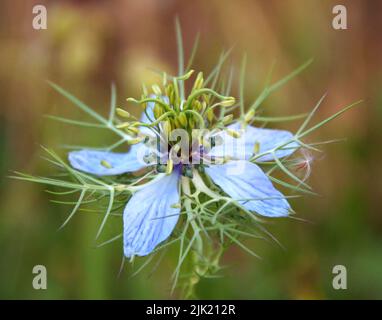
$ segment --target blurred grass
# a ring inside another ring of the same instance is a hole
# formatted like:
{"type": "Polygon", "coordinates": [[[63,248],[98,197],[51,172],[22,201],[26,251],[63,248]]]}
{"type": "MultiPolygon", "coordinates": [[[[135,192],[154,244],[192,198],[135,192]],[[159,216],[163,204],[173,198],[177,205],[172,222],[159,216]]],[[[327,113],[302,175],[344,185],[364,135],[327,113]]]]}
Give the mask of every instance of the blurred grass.
{"type": "MultiPolygon", "coordinates": [[[[36,31],[31,28],[33,0],[18,2],[7,0],[0,11],[0,90],[1,97],[0,120],[0,298],[83,298],[169,298],[170,276],[175,264],[175,253],[169,253],[152,275],[149,268],[134,278],[129,277],[133,267],[127,266],[119,278],[118,274],[122,256],[122,242],[118,241],[101,248],[95,248],[94,239],[100,218],[87,213],[77,215],[64,230],[56,232],[69,210],[65,207],[51,203],[44,187],[10,180],[6,176],[13,170],[39,174],[48,173],[50,169],[41,158],[40,144],[56,148],[63,156],[66,150],[58,148],[62,144],[102,145],[111,139],[101,131],[87,131],[54,122],[43,117],[45,113],[80,119],[85,117],[49,87],[45,80],[52,80],[72,92],[100,112],[107,113],[111,81],[117,84],[119,105],[126,107],[125,97],[139,95],[141,81],[151,83],[157,79],[146,67],[153,67],[171,72],[176,71],[176,47],[173,19],[177,13],[182,23],[186,52],[190,52],[196,31],[201,31],[200,48],[195,59],[195,68],[208,72],[215,63],[221,50],[235,46],[231,61],[238,65],[244,50],[248,56],[246,91],[246,101],[250,101],[260,92],[270,66],[277,61],[273,79],[278,79],[311,56],[316,60],[310,68],[264,103],[264,114],[281,115],[294,114],[310,110],[322,94],[328,90],[328,95],[316,121],[359,98],[366,99],[364,104],[314,135],[317,140],[346,137],[347,141],[325,147],[325,155],[314,163],[311,183],[321,196],[294,200],[293,205],[298,214],[312,223],[283,220],[274,220],[268,229],[285,245],[286,250],[258,240],[250,245],[263,257],[262,261],[251,258],[237,248],[231,248],[223,259],[228,266],[220,279],[203,281],[198,289],[200,298],[311,298],[315,299],[368,298],[382,298],[382,224],[381,207],[382,173],[380,148],[382,116],[381,19],[382,3],[357,0],[347,3],[349,27],[345,32],[331,29],[331,10],[337,1],[230,1],[113,1],[46,1],[48,12],[48,30],[36,31]],[[336,291],[331,288],[332,269],[335,264],[344,264],[348,270],[348,291],[336,291]],[[32,267],[41,263],[48,268],[48,291],[37,291],[32,288],[32,267]]],[[[114,235],[118,227],[118,220],[108,231],[114,235]]],[[[296,128],[298,123],[283,125],[289,129],[296,128]]],[[[140,111],[135,107],[131,112],[138,115],[140,111]]]]}

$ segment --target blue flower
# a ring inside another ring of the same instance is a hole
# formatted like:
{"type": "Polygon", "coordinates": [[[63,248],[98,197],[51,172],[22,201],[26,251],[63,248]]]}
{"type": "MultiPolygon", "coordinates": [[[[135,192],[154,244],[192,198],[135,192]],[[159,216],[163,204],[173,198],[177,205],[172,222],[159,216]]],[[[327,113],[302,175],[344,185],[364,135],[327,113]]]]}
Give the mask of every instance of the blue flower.
{"type": "MultiPolygon", "coordinates": [[[[215,157],[228,156],[230,160],[220,164],[212,164],[205,167],[205,171],[214,183],[218,186],[230,197],[235,200],[244,208],[266,217],[283,217],[289,214],[291,207],[283,195],[275,189],[268,177],[257,164],[247,161],[253,156],[255,148],[257,154],[262,154],[256,161],[273,161],[275,156],[279,158],[291,155],[299,146],[293,139],[293,135],[287,131],[257,128],[247,125],[244,130],[244,134],[234,143],[233,138],[225,132],[218,134],[223,142],[207,151],[211,158],[215,157]],[[235,174],[228,174],[234,170],[236,170],[235,174]],[[244,143],[239,149],[240,142],[244,143]]],[[[132,195],[124,210],[123,217],[123,223],[124,253],[126,257],[149,255],[157,245],[169,237],[176,225],[180,214],[180,187],[179,183],[182,172],[182,164],[177,164],[171,174],[159,174],[157,178],[146,184],[132,195]]],[[[92,174],[100,176],[109,175],[116,175],[128,172],[133,172],[153,164],[143,162],[140,158],[138,149],[142,147],[145,152],[145,145],[133,145],[129,153],[119,153],[89,150],[74,151],[69,153],[69,161],[74,168],[92,174]]],[[[149,103],[145,113],[140,122],[149,123],[154,119],[153,110],[153,103],[149,103]]],[[[241,129],[241,124],[237,122],[227,127],[233,130],[241,129]]],[[[150,129],[142,127],[142,131],[147,135],[151,134],[150,129]]]]}

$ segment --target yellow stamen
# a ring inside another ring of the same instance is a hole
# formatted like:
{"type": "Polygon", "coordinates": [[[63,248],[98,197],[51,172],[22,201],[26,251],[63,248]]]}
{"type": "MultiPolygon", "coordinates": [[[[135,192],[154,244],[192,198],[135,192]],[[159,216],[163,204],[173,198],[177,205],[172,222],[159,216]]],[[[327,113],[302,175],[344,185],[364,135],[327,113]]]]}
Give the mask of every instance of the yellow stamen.
{"type": "Polygon", "coordinates": [[[173,162],[170,158],[167,163],[166,170],[166,174],[168,175],[172,173],[173,169],[173,162]]]}
{"type": "Polygon", "coordinates": [[[120,108],[117,108],[116,111],[117,115],[118,115],[125,118],[129,118],[131,116],[130,113],[120,108]]]}
{"type": "Polygon", "coordinates": [[[124,123],[117,124],[116,127],[118,129],[122,129],[130,126],[132,124],[128,122],[122,122],[124,123]]]}
{"type": "Polygon", "coordinates": [[[128,144],[131,145],[137,144],[143,141],[145,139],[141,137],[137,137],[139,138],[132,139],[127,141],[128,144]]]}
{"type": "Polygon", "coordinates": [[[229,107],[235,104],[236,100],[234,97],[227,97],[227,98],[223,100],[220,104],[221,104],[221,106],[225,107],[229,107]]]}
{"type": "Polygon", "coordinates": [[[158,85],[154,84],[153,86],[152,84],[152,89],[155,94],[155,95],[159,96],[163,95],[162,94],[160,87],[158,85]]]}
{"type": "Polygon", "coordinates": [[[234,138],[240,138],[241,134],[237,131],[230,129],[226,129],[226,132],[231,136],[234,138]]]}
{"type": "Polygon", "coordinates": [[[233,118],[233,115],[231,114],[226,116],[222,119],[223,124],[226,125],[232,122],[233,118]]]}
{"type": "Polygon", "coordinates": [[[255,114],[255,111],[252,109],[248,111],[244,117],[244,121],[247,123],[249,123],[253,118],[255,114]]]}
{"type": "Polygon", "coordinates": [[[163,113],[163,109],[159,104],[155,104],[153,111],[155,119],[158,119],[163,113]]]}
{"type": "Polygon", "coordinates": [[[209,122],[212,122],[214,118],[214,113],[212,109],[209,109],[207,112],[207,118],[209,122]]]}
{"type": "Polygon", "coordinates": [[[178,119],[182,126],[186,127],[187,125],[187,117],[185,113],[180,113],[178,117],[178,119]]]}
{"type": "Polygon", "coordinates": [[[105,160],[101,160],[101,162],[100,162],[103,167],[104,165],[104,167],[109,169],[112,168],[112,165],[108,162],[105,160]]]}
{"type": "Polygon", "coordinates": [[[254,145],[253,153],[256,154],[260,151],[260,144],[257,140],[254,145]]]}

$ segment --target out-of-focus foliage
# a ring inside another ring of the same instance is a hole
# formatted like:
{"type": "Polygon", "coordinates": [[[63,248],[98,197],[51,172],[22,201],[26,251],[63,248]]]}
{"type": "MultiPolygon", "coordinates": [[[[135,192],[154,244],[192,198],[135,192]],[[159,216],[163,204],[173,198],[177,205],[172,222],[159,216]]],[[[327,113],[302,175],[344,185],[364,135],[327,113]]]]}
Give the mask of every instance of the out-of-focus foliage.
{"type": "MultiPolygon", "coordinates": [[[[81,119],[86,117],[50,88],[44,80],[51,80],[72,92],[100,112],[106,114],[109,102],[110,83],[114,81],[118,90],[118,104],[126,108],[126,96],[138,96],[142,82],[149,84],[158,78],[149,68],[168,70],[171,74],[176,68],[176,47],[173,17],[178,14],[182,24],[186,53],[190,52],[196,32],[201,31],[200,45],[195,61],[196,70],[209,71],[216,62],[222,49],[234,48],[230,62],[237,66],[244,51],[248,56],[246,90],[247,100],[251,100],[261,91],[271,66],[275,62],[273,77],[277,80],[310,57],[315,58],[312,66],[265,102],[264,115],[281,115],[302,113],[310,110],[325,91],[329,94],[317,116],[321,119],[360,98],[365,100],[363,106],[350,112],[315,134],[314,140],[346,137],[348,141],[326,146],[324,155],[315,159],[310,183],[321,196],[291,201],[299,216],[309,221],[276,220],[267,227],[281,242],[285,250],[259,239],[250,245],[263,257],[261,261],[247,255],[238,248],[231,248],[224,257],[229,266],[219,279],[203,280],[198,289],[200,298],[382,298],[382,223],[380,194],[382,179],[381,158],[382,92],[382,51],[380,38],[382,5],[376,1],[357,0],[347,3],[349,30],[337,31],[331,27],[332,9],[337,1],[240,1],[94,1],[45,1],[48,11],[48,29],[39,31],[32,29],[32,8],[36,1],[4,1],[0,15],[0,173],[0,298],[168,298],[171,286],[170,276],[176,261],[176,255],[167,255],[157,267],[153,266],[134,277],[130,276],[137,266],[126,266],[118,277],[122,255],[122,244],[119,240],[100,248],[95,247],[94,240],[101,218],[88,212],[77,215],[63,230],[56,232],[71,208],[50,202],[52,196],[45,192],[43,186],[6,179],[12,169],[40,175],[53,173],[51,169],[40,157],[43,153],[39,144],[54,148],[64,157],[67,144],[99,145],[110,141],[110,137],[99,131],[86,130],[50,121],[43,114],[52,114],[81,119]],[[346,265],[348,272],[348,290],[338,292],[332,288],[332,267],[338,264],[346,265]],[[32,288],[32,267],[39,263],[48,268],[48,289],[37,291],[32,288]]],[[[297,129],[298,123],[288,123],[286,129],[297,129]]],[[[131,106],[131,114],[139,115],[139,108],[131,106]]],[[[110,224],[110,233],[120,226],[110,224]]]]}

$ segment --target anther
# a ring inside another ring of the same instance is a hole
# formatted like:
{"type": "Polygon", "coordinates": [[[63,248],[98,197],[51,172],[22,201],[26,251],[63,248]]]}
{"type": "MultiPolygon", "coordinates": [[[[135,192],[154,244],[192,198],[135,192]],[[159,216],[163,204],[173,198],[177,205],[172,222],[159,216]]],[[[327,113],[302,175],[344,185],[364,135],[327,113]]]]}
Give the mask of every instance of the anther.
{"type": "Polygon", "coordinates": [[[253,152],[255,154],[257,154],[260,150],[260,144],[257,140],[254,145],[253,152]]]}
{"type": "Polygon", "coordinates": [[[125,118],[129,118],[131,116],[130,113],[120,108],[117,108],[116,111],[117,115],[118,115],[125,118]]]}
{"type": "Polygon", "coordinates": [[[186,114],[182,112],[182,113],[179,114],[178,119],[182,126],[185,127],[187,126],[187,118],[186,114]]]}
{"type": "Polygon", "coordinates": [[[223,100],[222,101],[220,104],[221,104],[221,106],[225,107],[229,107],[235,104],[236,99],[233,97],[228,97],[223,100]]]}
{"type": "Polygon", "coordinates": [[[153,111],[155,119],[158,119],[163,113],[163,109],[160,105],[156,104],[155,105],[153,111]]]}
{"type": "Polygon", "coordinates": [[[104,166],[106,168],[111,169],[112,167],[112,166],[109,162],[105,160],[101,160],[100,162],[102,166],[104,166]]]}
{"type": "Polygon", "coordinates": [[[138,137],[127,141],[128,144],[131,145],[137,144],[143,141],[145,139],[141,137],[138,137]]]}
{"type": "Polygon", "coordinates": [[[214,113],[212,109],[208,109],[207,114],[207,118],[209,122],[212,122],[214,118],[214,113]]]}
{"type": "Polygon", "coordinates": [[[255,114],[255,111],[252,109],[250,110],[245,114],[244,119],[245,122],[248,123],[252,120],[255,114]]]}
{"type": "Polygon", "coordinates": [[[166,170],[166,174],[168,175],[172,173],[173,169],[173,162],[170,158],[167,163],[166,170]]]}
{"type": "Polygon", "coordinates": [[[152,89],[155,94],[155,95],[159,96],[163,95],[162,94],[160,87],[158,85],[154,84],[153,86],[152,84],[152,89]]]}
{"type": "Polygon", "coordinates": [[[230,129],[226,129],[227,134],[233,137],[234,138],[240,138],[241,134],[237,131],[230,129]]]}
{"type": "Polygon", "coordinates": [[[195,81],[193,88],[193,90],[197,90],[202,88],[203,86],[204,81],[203,77],[203,73],[201,72],[199,72],[195,81]]]}
{"type": "Polygon", "coordinates": [[[226,125],[232,122],[233,118],[233,116],[234,115],[230,114],[226,116],[222,119],[223,124],[226,125]]]}
{"type": "Polygon", "coordinates": [[[124,123],[117,124],[116,127],[118,129],[122,129],[130,126],[132,124],[128,122],[122,122],[124,123]]]}
{"type": "Polygon", "coordinates": [[[130,126],[127,128],[125,128],[128,133],[133,133],[131,134],[138,135],[139,133],[139,129],[136,127],[130,126]]]}

